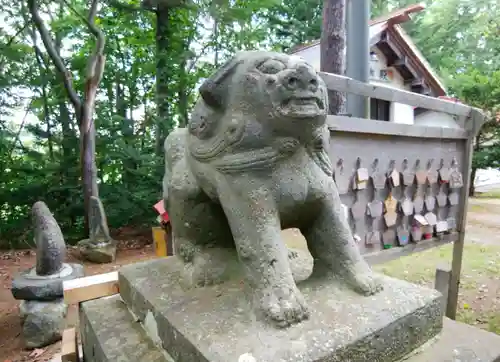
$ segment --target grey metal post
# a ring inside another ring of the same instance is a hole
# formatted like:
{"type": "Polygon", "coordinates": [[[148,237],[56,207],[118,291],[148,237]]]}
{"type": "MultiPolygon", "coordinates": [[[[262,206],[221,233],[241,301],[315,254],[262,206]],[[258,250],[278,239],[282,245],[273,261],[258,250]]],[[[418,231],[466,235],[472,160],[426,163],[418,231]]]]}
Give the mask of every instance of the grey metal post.
{"type": "MultiPolygon", "coordinates": [[[[369,42],[370,0],[346,0],[346,75],[351,78],[367,83],[369,82],[370,51],[369,42]]],[[[353,94],[347,94],[347,113],[355,117],[366,118],[370,118],[369,109],[369,98],[353,94]]]]}

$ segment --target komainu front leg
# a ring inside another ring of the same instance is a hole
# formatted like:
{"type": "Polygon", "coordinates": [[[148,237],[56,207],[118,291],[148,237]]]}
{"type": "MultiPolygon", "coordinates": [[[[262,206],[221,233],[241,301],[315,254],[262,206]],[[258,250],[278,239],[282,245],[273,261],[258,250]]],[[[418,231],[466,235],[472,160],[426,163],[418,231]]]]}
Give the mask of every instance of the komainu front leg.
{"type": "Polygon", "coordinates": [[[326,194],[323,199],[318,201],[316,217],[312,224],[301,230],[307,241],[310,252],[314,259],[312,278],[318,278],[334,276],[345,282],[350,287],[361,294],[370,295],[382,290],[382,285],[380,280],[373,272],[360,253],[359,249],[355,242],[348,223],[341,210],[341,202],[336,187],[332,185],[333,191],[326,194]]]}
{"type": "Polygon", "coordinates": [[[272,197],[265,197],[267,191],[264,186],[255,190],[234,191],[235,185],[230,186],[226,184],[220,196],[223,207],[226,214],[232,231],[240,261],[243,265],[248,284],[253,290],[253,303],[257,313],[270,320],[279,327],[285,327],[308,318],[309,313],[302,295],[295,284],[288,260],[288,251],[281,237],[281,231],[279,219],[272,197]]]}

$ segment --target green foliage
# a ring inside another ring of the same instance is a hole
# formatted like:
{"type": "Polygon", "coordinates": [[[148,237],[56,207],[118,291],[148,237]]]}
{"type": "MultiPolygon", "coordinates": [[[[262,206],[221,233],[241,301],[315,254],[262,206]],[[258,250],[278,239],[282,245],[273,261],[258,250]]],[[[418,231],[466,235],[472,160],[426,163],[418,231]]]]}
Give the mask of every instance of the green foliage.
{"type": "MultiPolygon", "coordinates": [[[[106,36],[106,67],[99,89],[95,111],[96,133],[96,159],[99,172],[99,191],[107,213],[110,228],[126,225],[152,225],[156,216],[151,206],[160,199],[163,168],[162,142],[170,130],[185,123],[196,96],[196,88],[213,70],[236,51],[242,49],[271,48],[286,51],[295,45],[320,39],[323,0],[244,0],[222,1],[194,0],[191,6],[154,12],[139,9],[139,0],[101,0],[96,22],[106,36]]],[[[44,200],[55,215],[70,242],[83,237],[83,200],[79,159],[79,132],[74,113],[62,83],[32,23],[24,1],[5,0],[0,5],[0,16],[4,21],[0,34],[0,247],[20,247],[32,244],[29,209],[36,200],[44,200]]],[[[404,26],[433,67],[442,75],[451,92],[465,102],[490,111],[491,121],[481,134],[474,162],[477,167],[497,166],[500,159],[497,124],[492,120],[500,102],[500,39],[499,32],[500,6],[497,0],[428,0],[428,9],[404,26]]],[[[81,97],[84,89],[83,78],[94,41],[82,19],[88,13],[88,1],[48,2],[38,0],[43,17],[71,74],[75,90],[81,97]],[[69,9],[68,2],[81,16],[69,9]]],[[[409,0],[373,0],[372,15],[377,16],[413,3],[409,0]]]]}

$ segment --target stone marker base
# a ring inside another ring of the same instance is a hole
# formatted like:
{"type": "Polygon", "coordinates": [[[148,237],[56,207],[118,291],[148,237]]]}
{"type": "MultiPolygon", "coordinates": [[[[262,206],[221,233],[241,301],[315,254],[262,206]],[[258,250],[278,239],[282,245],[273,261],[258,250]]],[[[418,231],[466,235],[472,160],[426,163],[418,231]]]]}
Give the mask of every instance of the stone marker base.
{"type": "Polygon", "coordinates": [[[78,242],[78,247],[80,254],[84,259],[94,263],[104,264],[105,263],[110,263],[114,261],[116,257],[116,242],[112,241],[108,242],[93,243],[90,239],[85,239],[78,242]]]}
{"type": "Polygon", "coordinates": [[[240,279],[232,280],[217,286],[183,290],[179,282],[182,266],[177,258],[167,258],[122,267],[119,274],[121,296],[132,312],[147,328],[151,338],[161,345],[178,362],[237,362],[240,356],[249,354],[259,362],[379,361],[397,361],[438,334],[441,330],[443,321],[440,309],[441,295],[435,291],[390,278],[384,278],[384,291],[374,296],[365,297],[340,287],[332,281],[314,282],[307,281],[298,285],[311,310],[311,319],[286,329],[277,329],[257,320],[249,306],[240,279]]]}
{"type": "Polygon", "coordinates": [[[61,340],[65,322],[65,318],[67,313],[67,306],[62,299],[50,301],[21,301],[20,306],[20,313],[23,330],[23,337],[26,348],[30,349],[43,347],[61,340]]]}

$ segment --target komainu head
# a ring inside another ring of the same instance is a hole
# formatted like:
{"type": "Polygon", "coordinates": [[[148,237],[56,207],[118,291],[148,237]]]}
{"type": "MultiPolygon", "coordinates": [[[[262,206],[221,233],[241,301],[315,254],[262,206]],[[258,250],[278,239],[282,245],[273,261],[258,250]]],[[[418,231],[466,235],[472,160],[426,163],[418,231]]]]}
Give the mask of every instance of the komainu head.
{"type": "Polygon", "coordinates": [[[296,134],[310,133],[311,130],[324,126],[328,107],[326,86],[313,67],[300,57],[273,52],[257,51],[248,51],[238,53],[200,86],[201,98],[194,110],[190,126],[191,132],[203,138],[204,133],[208,134],[218,128],[215,123],[232,122],[237,129],[235,122],[255,121],[268,131],[281,133],[296,134]]]}

